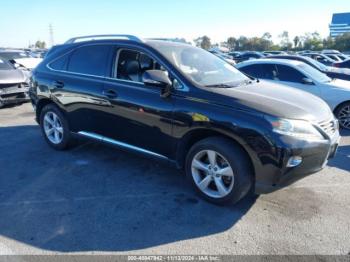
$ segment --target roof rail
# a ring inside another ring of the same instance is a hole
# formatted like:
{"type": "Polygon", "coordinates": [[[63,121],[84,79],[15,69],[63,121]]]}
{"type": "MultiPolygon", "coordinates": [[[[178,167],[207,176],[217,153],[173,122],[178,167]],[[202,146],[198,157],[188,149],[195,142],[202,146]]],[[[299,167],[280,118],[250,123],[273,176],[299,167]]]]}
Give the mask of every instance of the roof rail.
{"type": "Polygon", "coordinates": [[[158,40],[162,41],[175,42],[187,44],[189,43],[184,40],[185,39],[176,38],[147,38],[147,40],[158,40]]]}
{"type": "Polygon", "coordinates": [[[123,34],[109,34],[105,35],[94,35],[75,37],[70,39],[65,42],[65,44],[69,44],[74,43],[80,40],[86,41],[91,40],[95,40],[98,38],[114,38],[125,39],[137,42],[142,42],[142,40],[136,36],[123,34]]]}

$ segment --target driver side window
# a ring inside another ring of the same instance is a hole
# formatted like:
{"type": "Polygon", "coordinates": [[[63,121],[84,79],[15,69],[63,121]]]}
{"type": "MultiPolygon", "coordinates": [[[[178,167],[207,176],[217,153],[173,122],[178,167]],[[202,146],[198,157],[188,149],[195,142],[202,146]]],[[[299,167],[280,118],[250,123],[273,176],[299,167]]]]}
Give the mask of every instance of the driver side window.
{"type": "MultiPolygon", "coordinates": [[[[162,65],[152,58],[146,54],[135,50],[125,49],[120,49],[117,53],[115,60],[115,66],[113,74],[113,77],[118,79],[130,81],[134,82],[143,83],[143,75],[146,71],[151,70],[159,70],[164,71],[168,74],[166,70],[162,65]]],[[[174,89],[181,89],[183,88],[180,82],[176,78],[171,78],[172,83],[174,89]]]]}
{"type": "Polygon", "coordinates": [[[143,83],[142,78],[144,73],[148,70],[164,70],[157,62],[145,54],[137,51],[130,50],[126,50],[122,49],[117,52],[115,71],[113,75],[118,79],[125,80],[143,83]]]}
{"type": "Polygon", "coordinates": [[[305,76],[297,70],[291,67],[283,65],[276,65],[277,71],[277,76],[280,81],[293,82],[298,83],[302,83],[303,79],[305,76]]]}

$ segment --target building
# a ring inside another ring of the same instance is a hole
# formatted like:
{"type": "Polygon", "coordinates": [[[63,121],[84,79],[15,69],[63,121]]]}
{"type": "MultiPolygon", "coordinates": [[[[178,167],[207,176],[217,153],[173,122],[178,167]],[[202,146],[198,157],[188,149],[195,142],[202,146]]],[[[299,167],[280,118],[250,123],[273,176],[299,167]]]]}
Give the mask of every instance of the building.
{"type": "Polygon", "coordinates": [[[331,37],[335,37],[345,33],[350,33],[350,13],[335,13],[337,14],[333,14],[332,21],[330,25],[329,24],[330,31],[330,35],[331,37]]]}

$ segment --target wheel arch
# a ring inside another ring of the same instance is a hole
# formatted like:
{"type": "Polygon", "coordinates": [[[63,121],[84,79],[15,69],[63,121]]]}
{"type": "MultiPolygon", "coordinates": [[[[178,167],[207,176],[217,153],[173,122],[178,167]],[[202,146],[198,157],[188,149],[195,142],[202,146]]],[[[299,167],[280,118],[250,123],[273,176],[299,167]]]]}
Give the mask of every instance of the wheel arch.
{"type": "Polygon", "coordinates": [[[245,144],[241,142],[238,138],[226,134],[217,130],[198,128],[199,129],[192,130],[185,134],[180,140],[177,147],[176,156],[176,161],[178,168],[183,168],[185,164],[186,157],[191,147],[196,143],[204,139],[211,137],[220,137],[225,138],[229,140],[241,149],[245,153],[250,164],[251,169],[255,179],[255,173],[254,156],[248,151],[250,151],[245,144]]]}
{"type": "Polygon", "coordinates": [[[339,109],[345,104],[349,104],[348,103],[350,104],[350,100],[345,100],[347,101],[344,101],[337,105],[333,111],[335,115],[339,109]]]}
{"type": "Polygon", "coordinates": [[[64,111],[62,110],[61,109],[59,105],[50,99],[48,98],[43,98],[39,100],[36,105],[36,120],[40,125],[40,117],[42,110],[46,105],[51,104],[55,105],[64,115],[64,111]]]}

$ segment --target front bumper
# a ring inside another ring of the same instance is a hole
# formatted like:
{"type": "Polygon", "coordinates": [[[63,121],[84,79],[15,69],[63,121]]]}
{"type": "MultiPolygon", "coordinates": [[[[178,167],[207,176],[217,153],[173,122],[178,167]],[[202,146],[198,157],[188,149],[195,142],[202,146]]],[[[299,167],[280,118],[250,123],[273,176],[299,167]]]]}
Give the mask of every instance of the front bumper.
{"type": "Polygon", "coordinates": [[[20,103],[25,102],[30,100],[29,95],[29,88],[27,85],[20,84],[2,88],[0,88],[0,104],[4,105],[9,104],[20,103]]]}
{"type": "Polygon", "coordinates": [[[279,170],[275,169],[270,169],[271,172],[269,176],[261,176],[262,178],[257,180],[255,186],[255,192],[259,194],[272,192],[287,186],[311,174],[313,174],[323,169],[327,165],[328,161],[336,155],[337,150],[340,140],[339,132],[337,131],[332,137],[331,139],[327,140],[314,141],[294,142],[290,139],[283,147],[279,149],[281,153],[281,157],[279,162],[280,168],[279,170]],[[298,166],[292,167],[287,167],[288,160],[294,156],[302,157],[302,162],[298,166]]]}

